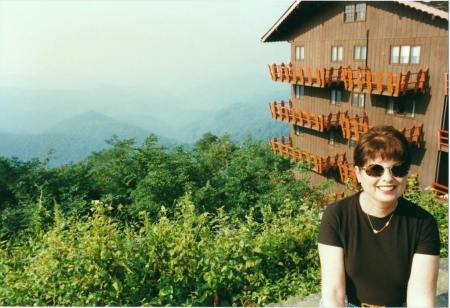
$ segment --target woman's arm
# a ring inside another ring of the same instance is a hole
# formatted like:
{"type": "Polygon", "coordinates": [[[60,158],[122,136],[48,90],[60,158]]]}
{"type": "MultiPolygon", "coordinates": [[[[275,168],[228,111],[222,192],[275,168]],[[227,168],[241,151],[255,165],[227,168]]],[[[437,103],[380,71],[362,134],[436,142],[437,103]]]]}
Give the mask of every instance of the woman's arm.
{"type": "Polygon", "coordinates": [[[435,305],[438,272],[439,268],[439,256],[420,254],[416,253],[413,257],[411,269],[411,273],[409,278],[407,292],[407,307],[434,307],[435,305]]]}
{"type": "Polygon", "coordinates": [[[327,307],[341,307],[345,305],[346,290],[345,281],[344,256],[343,248],[324,244],[318,244],[321,267],[322,295],[322,306],[327,307]]]}

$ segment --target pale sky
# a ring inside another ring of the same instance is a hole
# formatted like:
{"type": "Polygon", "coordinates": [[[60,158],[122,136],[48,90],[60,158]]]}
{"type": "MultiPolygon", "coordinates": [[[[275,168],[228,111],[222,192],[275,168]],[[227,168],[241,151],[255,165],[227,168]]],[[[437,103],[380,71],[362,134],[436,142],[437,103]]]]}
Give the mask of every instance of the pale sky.
{"type": "MultiPolygon", "coordinates": [[[[58,1],[54,0],[14,1],[2,0],[0,4],[0,89],[11,88],[42,91],[99,89],[111,87],[136,91],[139,95],[158,96],[171,95],[182,98],[194,108],[200,108],[219,94],[221,103],[226,104],[228,98],[222,96],[227,93],[245,96],[246,92],[257,92],[272,91],[276,86],[269,79],[267,64],[289,60],[289,43],[261,43],[260,39],[290,5],[291,0],[171,0],[161,1],[151,0],[129,1],[86,0],[58,1]]],[[[40,102],[30,106],[21,101],[15,107],[6,105],[11,101],[3,99],[0,91],[0,111],[5,116],[12,109],[23,112],[32,112],[34,107],[47,112],[73,108],[73,104],[65,107],[63,102],[48,102],[51,108],[40,102]]]]}

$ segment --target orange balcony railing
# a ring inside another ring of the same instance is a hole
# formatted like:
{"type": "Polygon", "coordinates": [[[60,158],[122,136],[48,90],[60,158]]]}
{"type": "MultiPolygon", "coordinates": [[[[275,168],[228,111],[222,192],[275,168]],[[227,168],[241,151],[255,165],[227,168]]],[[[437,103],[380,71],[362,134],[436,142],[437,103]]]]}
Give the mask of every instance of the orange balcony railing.
{"type": "Polygon", "coordinates": [[[439,150],[448,152],[448,139],[449,135],[448,134],[448,130],[444,130],[440,129],[438,131],[438,146],[439,150]]]}
{"type": "Polygon", "coordinates": [[[418,126],[415,125],[410,128],[405,128],[400,131],[405,135],[405,136],[409,142],[416,145],[416,146],[420,146],[420,142],[422,138],[423,134],[423,124],[422,124],[418,126]]]}
{"type": "Polygon", "coordinates": [[[368,131],[368,129],[372,127],[369,124],[368,116],[365,112],[362,116],[356,115],[352,118],[346,114],[341,119],[340,123],[343,137],[347,139],[354,138],[357,142],[361,135],[368,131]]]}
{"type": "Polygon", "coordinates": [[[332,168],[337,168],[339,163],[346,161],[346,154],[337,154],[334,156],[321,157],[317,155],[313,154],[297,149],[292,146],[292,140],[290,137],[286,137],[282,136],[281,138],[273,138],[269,141],[272,148],[273,152],[290,158],[296,161],[305,161],[310,163],[312,170],[320,174],[323,174],[327,172],[332,168]]]}
{"type": "Polygon", "coordinates": [[[355,68],[348,67],[343,69],[344,88],[349,91],[353,91],[363,93],[370,93],[382,95],[395,96],[395,97],[406,94],[409,91],[417,92],[425,90],[429,78],[427,69],[426,71],[420,70],[415,73],[408,72],[404,73],[397,73],[387,72],[384,74],[378,71],[374,73],[369,69],[355,68]]]}
{"type": "Polygon", "coordinates": [[[345,161],[338,163],[339,172],[341,181],[342,183],[346,183],[350,180],[353,186],[353,187],[357,187],[357,182],[356,175],[354,169],[354,164],[345,161]]]}
{"type": "Polygon", "coordinates": [[[291,63],[287,64],[283,63],[279,65],[275,64],[269,65],[269,70],[272,80],[323,88],[338,84],[343,84],[345,89],[348,91],[391,96],[400,96],[412,91],[415,92],[422,92],[427,88],[429,77],[428,70],[420,70],[417,72],[395,73],[389,72],[384,73],[378,71],[374,73],[369,69],[345,67],[340,67],[336,68],[332,67],[326,68],[320,67],[314,69],[310,67],[305,68],[291,63]]]}
{"type": "Polygon", "coordinates": [[[293,107],[292,101],[288,101],[287,104],[283,101],[279,103],[275,102],[269,103],[269,106],[272,118],[278,120],[305,127],[322,132],[327,130],[332,127],[337,127],[341,121],[341,117],[346,114],[340,112],[334,113],[329,113],[328,115],[313,113],[311,113],[297,109],[293,107]]]}
{"type": "MultiPolygon", "coordinates": [[[[342,117],[341,124],[342,133],[344,138],[348,139],[352,138],[356,141],[358,141],[362,135],[366,133],[373,125],[369,125],[367,116],[365,113],[362,117],[356,116],[352,118],[348,117],[349,116],[342,117]]],[[[405,136],[408,141],[409,142],[417,146],[420,146],[420,142],[422,138],[423,134],[423,124],[419,125],[415,125],[409,128],[404,128],[400,130],[405,136]]]]}
{"type": "Polygon", "coordinates": [[[432,182],[431,184],[431,188],[434,193],[439,196],[448,196],[448,186],[436,182],[432,182]]]}

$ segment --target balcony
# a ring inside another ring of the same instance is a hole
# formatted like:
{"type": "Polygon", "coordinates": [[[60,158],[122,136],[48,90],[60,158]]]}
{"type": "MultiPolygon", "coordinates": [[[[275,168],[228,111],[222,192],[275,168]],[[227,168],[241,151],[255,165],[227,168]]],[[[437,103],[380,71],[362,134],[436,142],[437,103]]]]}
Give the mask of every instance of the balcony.
{"type": "Polygon", "coordinates": [[[283,156],[288,157],[297,162],[300,161],[305,161],[309,163],[312,171],[321,174],[325,174],[331,169],[337,168],[339,163],[346,162],[346,158],[345,154],[338,154],[334,156],[321,157],[295,148],[292,145],[292,140],[290,137],[286,137],[282,136],[281,138],[273,138],[269,141],[272,149],[274,153],[279,154],[283,156]]]}
{"type": "MultiPolygon", "coordinates": [[[[373,126],[368,124],[367,114],[364,114],[362,117],[356,116],[352,118],[348,117],[343,117],[341,124],[342,133],[344,138],[349,139],[353,139],[355,142],[359,140],[362,135],[368,131],[368,129],[373,126]]],[[[420,141],[422,140],[423,132],[423,124],[421,125],[415,125],[409,128],[404,128],[398,131],[404,134],[407,140],[412,144],[420,148],[420,141]]]]}
{"type": "Polygon", "coordinates": [[[357,187],[358,183],[357,182],[356,176],[354,168],[354,164],[345,161],[338,163],[338,165],[341,182],[345,184],[346,183],[350,180],[353,186],[353,187],[357,187]]]}
{"type": "Polygon", "coordinates": [[[344,87],[347,91],[392,96],[397,97],[405,94],[409,92],[423,92],[427,86],[429,78],[428,70],[424,71],[420,69],[417,73],[412,73],[409,71],[405,73],[397,73],[387,72],[384,74],[378,71],[373,74],[370,69],[364,69],[360,68],[354,69],[348,67],[343,69],[344,83],[344,87]]]}
{"type": "Polygon", "coordinates": [[[409,92],[424,92],[428,86],[429,75],[427,70],[420,70],[417,72],[396,73],[388,72],[384,73],[378,71],[374,73],[369,69],[342,67],[316,68],[314,69],[310,67],[305,68],[290,63],[286,65],[283,63],[279,65],[275,64],[269,65],[269,70],[272,80],[296,84],[322,88],[329,87],[333,85],[343,85],[346,91],[374,94],[398,97],[409,92]]]}
{"type": "Polygon", "coordinates": [[[405,135],[405,136],[408,141],[412,144],[418,146],[416,147],[420,147],[420,142],[422,138],[423,134],[423,124],[419,125],[421,126],[413,126],[410,128],[405,128],[400,131],[405,135]]]}
{"type": "Polygon", "coordinates": [[[346,114],[342,117],[340,125],[341,125],[342,134],[344,138],[349,139],[353,138],[355,141],[359,140],[360,136],[368,131],[368,129],[372,127],[369,124],[368,116],[365,112],[362,117],[356,115],[352,118],[346,114]]]}
{"type": "Polygon", "coordinates": [[[292,102],[288,100],[288,108],[283,100],[281,103],[273,102],[269,104],[271,115],[273,119],[284,121],[292,124],[312,129],[321,132],[325,131],[332,127],[337,127],[341,121],[341,117],[346,115],[339,112],[334,114],[330,112],[328,115],[313,113],[311,113],[294,108],[292,102]]]}
{"type": "Polygon", "coordinates": [[[432,182],[431,185],[431,191],[436,195],[439,197],[449,198],[448,197],[448,186],[446,186],[442,184],[436,182],[432,182]]]}
{"type": "MultiPolygon", "coordinates": [[[[357,115],[350,117],[347,111],[343,113],[339,112],[334,114],[330,113],[327,115],[307,112],[299,110],[293,107],[292,101],[288,101],[286,106],[286,102],[282,101],[279,103],[275,102],[269,103],[270,112],[273,119],[283,121],[295,125],[312,129],[321,132],[326,131],[332,127],[341,127],[342,135],[345,139],[353,139],[356,143],[364,133],[365,133],[373,126],[369,124],[369,120],[367,114],[365,113],[361,116],[357,115]]],[[[414,126],[400,130],[405,136],[409,142],[419,147],[423,132],[423,124],[419,126],[414,126]]],[[[446,144],[448,145],[448,132],[447,134],[446,144]]]]}
{"type": "Polygon", "coordinates": [[[444,151],[448,152],[448,130],[444,130],[440,129],[438,131],[438,148],[440,151],[444,151]]]}

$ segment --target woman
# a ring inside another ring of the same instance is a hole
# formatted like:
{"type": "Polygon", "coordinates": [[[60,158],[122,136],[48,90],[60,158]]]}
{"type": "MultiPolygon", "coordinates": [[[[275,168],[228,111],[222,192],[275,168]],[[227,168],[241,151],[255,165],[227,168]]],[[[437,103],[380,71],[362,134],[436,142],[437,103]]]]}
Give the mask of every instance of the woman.
{"type": "Polygon", "coordinates": [[[322,279],[322,305],[326,307],[335,306],[407,306],[434,307],[435,301],[440,245],[438,228],[435,219],[427,212],[418,206],[402,198],[411,162],[411,153],[405,136],[390,126],[373,127],[362,136],[354,150],[354,160],[356,177],[362,188],[361,192],[328,206],[323,215],[319,235],[319,250],[322,279]]]}

